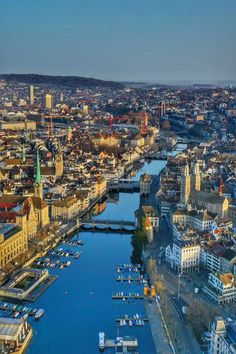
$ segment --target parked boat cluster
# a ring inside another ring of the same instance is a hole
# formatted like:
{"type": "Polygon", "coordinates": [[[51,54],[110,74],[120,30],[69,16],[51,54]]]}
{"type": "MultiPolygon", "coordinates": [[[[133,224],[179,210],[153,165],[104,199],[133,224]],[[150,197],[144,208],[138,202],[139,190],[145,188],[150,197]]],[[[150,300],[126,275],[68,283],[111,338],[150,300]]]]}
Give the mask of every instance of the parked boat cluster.
{"type": "MultiPolygon", "coordinates": [[[[34,263],[34,266],[38,268],[47,268],[62,269],[70,266],[71,265],[71,261],[70,260],[66,261],[60,259],[62,258],[66,258],[77,259],[81,256],[81,251],[73,251],[70,249],[65,249],[62,247],[56,247],[56,248],[49,251],[46,256],[38,258],[34,263]]],[[[83,242],[79,240],[75,240],[71,239],[72,240],[64,240],[63,244],[70,245],[74,247],[75,247],[79,246],[83,244],[83,242]]]]}
{"type": "Polygon", "coordinates": [[[118,276],[116,279],[116,281],[122,283],[126,283],[130,284],[131,283],[135,283],[137,285],[142,285],[142,284],[146,285],[147,284],[147,280],[143,275],[132,277],[134,276],[128,275],[130,276],[118,276]]]}
{"type": "Polygon", "coordinates": [[[44,310],[42,309],[36,309],[22,305],[15,304],[6,302],[0,302],[0,311],[1,309],[4,313],[4,317],[18,318],[22,317],[27,318],[28,316],[32,316],[35,320],[37,320],[41,319],[44,314],[44,310]]]}
{"type": "Polygon", "coordinates": [[[119,322],[119,326],[121,327],[126,326],[139,326],[137,327],[143,326],[145,325],[145,321],[149,321],[141,315],[137,314],[133,315],[135,316],[124,315],[124,318],[117,319],[116,321],[119,322]]]}
{"type": "Polygon", "coordinates": [[[127,273],[127,272],[131,273],[135,273],[144,272],[144,267],[143,267],[139,264],[135,265],[129,264],[122,264],[124,265],[120,265],[116,268],[116,272],[119,273],[127,273]]]}

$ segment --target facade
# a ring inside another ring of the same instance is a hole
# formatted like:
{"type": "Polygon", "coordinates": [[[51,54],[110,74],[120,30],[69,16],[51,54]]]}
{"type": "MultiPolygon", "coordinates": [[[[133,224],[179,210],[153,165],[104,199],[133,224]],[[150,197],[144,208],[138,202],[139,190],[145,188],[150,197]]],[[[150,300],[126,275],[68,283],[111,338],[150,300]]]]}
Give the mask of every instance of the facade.
{"type": "Polygon", "coordinates": [[[232,321],[227,321],[222,318],[223,317],[217,316],[214,320],[211,325],[211,339],[208,350],[208,354],[236,354],[236,323],[232,321]]]}
{"type": "Polygon", "coordinates": [[[204,291],[213,301],[219,303],[217,304],[222,304],[236,302],[236,276],[231,273],[210,273],[208,279],[208,284],[204,287],[204,291]]]}
{"type": "Polygon", "coordinates": [[[152,182],[152,177],[149,175],[145,173],[146,174],[141,175],[140,180],[140,195],[144,195],[145,196],[149,194],[150,192],[150,190],[152,182]]]}
{"type": "Polygon", "coordinates": [[[10,262],[20,255],[27,251],[28,247],[28,241],[27,236],[17,224],[7,223],[5,224],[0,224],[0,268],[4,267],[10,262]]]}
{"type": "Polygon", "coordinates": [[[206,208],[209,212],[217,214],[219,217],[223,217],[227,216],[229,206],[229,202],[227,198],[217,195],[219,194],[210,193],[202,191],[192,191],[190,197],[190,202],[194,205],[201,207],[206,208]]]}
{"type": "Polygon", "coordinates": [[[194,272],[199,271],[200,263],[200,245],[194,241],[175,241],[171,247],[171,245],[167,246],[165,252],[167,264],[168,262],[171,268],[175,270],[179,273],[183,273],[194,272]]]}
{"type": "Polygon", "coordinates": [[[174,228],[176,224],[180,225],[184,227],[192,227],[198,230],[202,231],[207,230],[211,230],[213,222],[216,217],[216,215],[208,213],[206,208],[204,211],[191,210],[183,209],[177,209],[176,211],[172,212],[171,218],[171,222],[173,230],[174,232],[174,228]]]}
{"type": "Polygon", "coordinates": [[[45,105],[46,109],[50,109],[49,110],[53,108],[53,96],[49,94],[46,94],[45,99],[45,105]]]}
{"type": "Polygon", "coordinates": [[[27,120],[24,120],[20,121],[0,121],[0,130],[36,130],[36,122],[27,120]]]}

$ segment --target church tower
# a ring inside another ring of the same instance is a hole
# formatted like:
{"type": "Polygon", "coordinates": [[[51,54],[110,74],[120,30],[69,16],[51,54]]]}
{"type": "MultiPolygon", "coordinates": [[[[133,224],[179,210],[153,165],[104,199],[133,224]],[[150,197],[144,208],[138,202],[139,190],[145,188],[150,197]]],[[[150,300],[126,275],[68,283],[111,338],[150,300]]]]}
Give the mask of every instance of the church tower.
{"type": "Polygon", "coordinates": [[[37,149],[36,169],[36,173],[35,186],[35,196],[40,198],[43,199],[43,186],[41,178],[41,170],[40,168],[39,153],[37,149]]]}
{"type": "Polygon", "coordinates": [[[194,166],[194,169],[193,174],[191,180],[191,190],[193,190],[200,191],[201,189],[201,175],[200,171],[199,162],[197,161],[194,166]]]}
{"type": "Polygon", "coordinates": [[[55,173],[56,177],[61,177],[63,174],[64,170],[63,157],[63,153],[62,151],[60,142],[59,141],[58,149],[57,153],[55,157],[55,173]]]}
{"type": "Polygon", "coordinates": [[[189,200],[191,189],[191,177],[189,173],[189,167],[187,163],[184,168],[184,172],[181,181],[181,203],[187,205],[189,200]]]}

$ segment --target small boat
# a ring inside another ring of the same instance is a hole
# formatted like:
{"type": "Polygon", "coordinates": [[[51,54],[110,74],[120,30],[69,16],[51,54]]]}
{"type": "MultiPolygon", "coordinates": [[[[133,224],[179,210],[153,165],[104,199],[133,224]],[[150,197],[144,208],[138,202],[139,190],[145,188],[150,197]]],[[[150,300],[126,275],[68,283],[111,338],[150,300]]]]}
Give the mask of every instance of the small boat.
{"type": "Polygon", "coordinates": [[[132,320],[129,320],[129,326],[132,326],[132,320]]]}
{"type": "Polygon", "coordinates": [[[44,310],[43,309],[39,309],[34,316],[34,319],[37,320],[41,319],[44,314],[44,310]]]}

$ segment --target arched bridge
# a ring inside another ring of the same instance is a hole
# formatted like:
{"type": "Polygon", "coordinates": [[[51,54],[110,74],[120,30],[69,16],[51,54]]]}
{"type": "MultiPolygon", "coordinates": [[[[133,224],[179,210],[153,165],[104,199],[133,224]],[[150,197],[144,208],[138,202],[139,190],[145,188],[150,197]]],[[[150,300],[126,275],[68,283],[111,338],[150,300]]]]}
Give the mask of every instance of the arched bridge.
{"type": "Polygon", "coordinates": [[[118,232],[133,233],[135,229],[135,222],[123,220],[108,220],[105,219],[101,220],[80,220],[80,227],[84,230],[110,231],[114,232],[118,232]]]}

